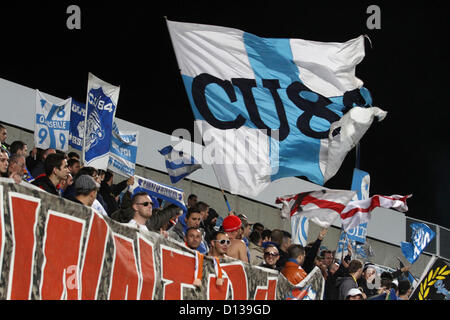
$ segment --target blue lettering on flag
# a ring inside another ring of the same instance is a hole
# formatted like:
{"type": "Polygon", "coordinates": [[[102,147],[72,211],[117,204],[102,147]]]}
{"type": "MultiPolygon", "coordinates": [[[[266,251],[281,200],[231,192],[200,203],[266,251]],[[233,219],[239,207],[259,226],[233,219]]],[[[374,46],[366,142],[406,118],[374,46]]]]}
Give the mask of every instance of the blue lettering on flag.
{"type": "Polygon", "coordinates": [[[89,162],[97,158],[100,158],[109,153],[111,141],[112,133],[113,119],[116,107],[108,96],[105,95],[101,87],[89,90],[88,99],[86,127],[86,136],[84,137],[85,141],[85,160],[89,162]]]}

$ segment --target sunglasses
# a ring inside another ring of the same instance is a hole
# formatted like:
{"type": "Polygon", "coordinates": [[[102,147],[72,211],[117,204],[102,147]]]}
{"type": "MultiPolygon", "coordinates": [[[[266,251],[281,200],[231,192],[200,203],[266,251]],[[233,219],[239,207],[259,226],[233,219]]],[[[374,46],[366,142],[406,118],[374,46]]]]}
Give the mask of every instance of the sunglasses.
{"type": "Polygon", "coordinates": [[[270,256],[275,257],[279,256],[279,253],[267,252],[266,253],[265,251],[264,256],[270,256]]]}
{"type": "Polygon", "coordinates": [[[220,245],[225,245],[223,244],[230,245],[231,241],[229,240],[223,239],[221,240],[215,240],[213,241],[219,242],[220,245]]]}
{"type": "Polygon", "coordinates": [[[146,207],[149,205],[153,205],[153,203],[151,202],[147,202],[149,201],[141,203],[136,203],[136,204],[145,206],[146,207]]]}

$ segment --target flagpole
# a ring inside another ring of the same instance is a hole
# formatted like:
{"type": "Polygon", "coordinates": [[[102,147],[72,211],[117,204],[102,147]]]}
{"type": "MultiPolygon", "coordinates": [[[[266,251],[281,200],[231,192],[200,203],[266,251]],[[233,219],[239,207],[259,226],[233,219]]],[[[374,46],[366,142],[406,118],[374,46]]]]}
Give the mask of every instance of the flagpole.
{"type": "Polygon", "coordinates": [[[222,188],[221,191],[223,195],[225,201],[229,211],[229,213],[230,215],[232,211],[226,196],[224,191],[222,188]]]}
{"type": "Polygon", "coordinates": [[[360,144],[359,141],[356,145],[356,155],[355,164],[355,168],[360,169],[360,144]]]}

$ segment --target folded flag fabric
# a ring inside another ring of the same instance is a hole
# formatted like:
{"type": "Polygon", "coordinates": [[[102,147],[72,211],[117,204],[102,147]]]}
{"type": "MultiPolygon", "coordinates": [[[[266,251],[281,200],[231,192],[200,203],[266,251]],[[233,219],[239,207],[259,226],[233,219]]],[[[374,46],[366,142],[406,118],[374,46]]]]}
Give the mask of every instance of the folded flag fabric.
{"type": "Polygon", "coordinates": [[[166,21],[181,74],[199,131],[208,150],[215,155],[211,162],[221,188],[235,194],[256,196],[273,181],[285,177],[304,176],[312,182],[322,185],[336,173],[349,149],[365,132],[378,111],[371,107],[372,101],[369,91],[362,86],[363,82],[355,76],[355,69],[365,56],[363,35],[343,43],[310,41],[301,39],[263,38],[241,30],[218,26],[166,21]],[[347,109],[364,106],[365,111],[357,112],[347,120],[337,124],[343,134],[332,138],[331,124],[339,120],[347,109]],[[254,141],[246,144],[245,140],[254,141]]]}
{"type": "Polygon", "coordinates": [[[185,177],[189,175],[195,171],[201,168],[201,166],[195,158],[181,151],[176,151],[173,147],[169,145],[158,151],[165,157],[165,164],[172,183],[176,183],[185,177]]]}
{"type": "Polygon", "coordinates": [[[412,195],[403,196],[399,195],[383,196],[379,195],[375,195],[370,198],[363,200],[350,201],[345,208],[340,214],[341,219],[343,228],[346,232],[362,223],[369,221],[371,217],[371,213],[375,208],[380,207],[393,209],[402,212],[406,212],[408,209],[406,202],[406,199],[410,198],[412,195]]]}
{"type": "Polygon", "coordinates": [[[432,240],[435,236],[435,232],[429,227],[423,223],[412,223],[410,226],[412,230],[412,238],[411,236],[412,243],[405,242],[401,242],[401,248],[402,252],[407,260],[412,264],[416,261],[425,248],[432,240]]]}
{"type": "Polygon", "coordinates": [[[355,191],[339,190],[320,190],[301,193],[294,195],[289,195],[282,197],[277,197],[276,203],[282,203],[281,215],[284,218],[290,217],[297,214],[306,217],[311,221],[324,228],[328,228],[339,216],[342,211],[355,194],[355,191]]]}

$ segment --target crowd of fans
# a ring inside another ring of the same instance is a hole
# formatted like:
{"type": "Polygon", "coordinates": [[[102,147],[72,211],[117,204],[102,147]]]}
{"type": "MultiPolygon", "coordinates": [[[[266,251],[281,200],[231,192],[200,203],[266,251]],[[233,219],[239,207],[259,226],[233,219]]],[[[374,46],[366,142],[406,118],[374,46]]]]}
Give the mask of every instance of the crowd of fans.
{"type": "Polygon", "coordinates": [[[322,229],[315,241],[304,246],[291,243],[291,234],[283,230],[267,228],[260,222],[251,223],[244,214],[233,213],[223,218],[204,201],[199,201],[197,195],[191,194],[187,200],[187,213],[175,205],[155,206],[151,197],[145,192],[132,193],[128,187],[134,184],[133,176],[117,184],[113,184],[113,173],[82,165],[78,154],[74,152],[66,154],[54,149],[43,150],[34,148],[28,153],[28,147],[23,141],[14,141],[10,146],[5,143],[7,136],[6,128],[0,125],[0,173],[2,177],[12,178],[17,183],[28,182],[50,193],[93,208],[98,212],[116,221],[144,231],[154,231],[178,241],[201,254],[218,258],[229,257],[241,260],[255,266],[272,269],[284,275],[292,284],[297,285],[317,266],[325,279],[325,300],[398,299],[407,300],[412,291],[411,284],[404,275],[410,267],[404,267],[392,273],[384,272],[378,275],[375,265],[352,258],[352,253],[350,245],[347,256],[340,260],[335,258],[335,252],[320,247],[329,229],[322,229]]]}

